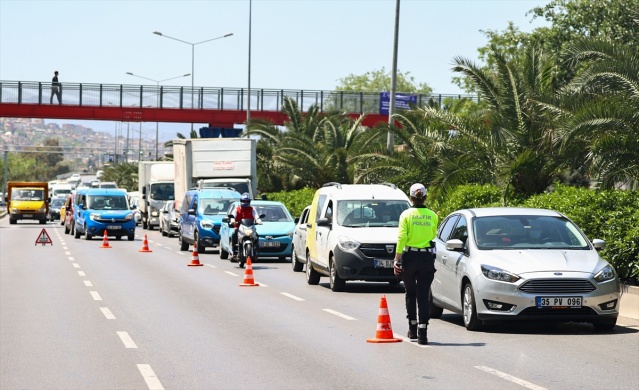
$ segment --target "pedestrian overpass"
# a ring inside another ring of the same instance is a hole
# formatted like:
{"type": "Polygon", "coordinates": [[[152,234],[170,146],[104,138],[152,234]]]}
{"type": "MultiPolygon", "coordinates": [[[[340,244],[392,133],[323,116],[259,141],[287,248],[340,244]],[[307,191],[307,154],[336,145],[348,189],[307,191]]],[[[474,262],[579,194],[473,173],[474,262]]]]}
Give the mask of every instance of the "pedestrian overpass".
{"type": "MultiPolygon", "coordinates": [[[[207,123],[214,128],[233,128],[235,124],[245,124],[250,101],[250,119],[268,120],[277,125],[282,125],[289,118],[281,111],[284,98],[289,97],[295,101],[302,112],[306,112],[314,105],[318,107],[320,112],[338,111],[347,113],[355,119],[364,114],[363,125],[371,127],[381,122],[388,123],[388,114],[380,112],[381,95],[377,93],[344,91],[253,89],[238,88],[196,87],[145,85],[72,83],[63,83],[62,104],[58,105],[56,97],[50,104],[51,82],[9,81],[0,81],[0,117],[119,121],[126,122],[156,122],[207,123]]],[[[434,99],[441,105],[445,98],[461,98],[470,96],[441,95],[415,95],[414,100],[419,107],[434,99]]]]}

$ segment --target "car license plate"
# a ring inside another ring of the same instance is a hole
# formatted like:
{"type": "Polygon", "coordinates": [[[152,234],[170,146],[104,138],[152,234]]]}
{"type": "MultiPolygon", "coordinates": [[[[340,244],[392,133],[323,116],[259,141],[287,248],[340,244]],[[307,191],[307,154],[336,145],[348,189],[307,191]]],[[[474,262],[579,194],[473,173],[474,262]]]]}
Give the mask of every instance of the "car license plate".
{"type": "Polygon", "coordinates": [[[280,242],[276,241],[261,241],[259,244],[260,247],[278,247],[280,246],[280,242]]]}
{"type": "Polygon", "coordinates": [[[374,259],[374,263],[376,268],[393,268],[393,260],[381,259],[374,259]]]}
{"type": "Polygon", "coordinates": [[[117,230],[121,229],[121,226],[115,225],[111,226],[107,226],[107,229],[110,230],[117,230]]]}
{"type": "Polygon", "coordinates": [[[23,218],[31,218],[34,216],[31,214],[23,214],[23,218]]]}
{"type": "Polygon", "coordinates": [[[537,308],[544,308],[548,307],[553,308],[582,308],[582,297],[536,297],[537,308]]]}

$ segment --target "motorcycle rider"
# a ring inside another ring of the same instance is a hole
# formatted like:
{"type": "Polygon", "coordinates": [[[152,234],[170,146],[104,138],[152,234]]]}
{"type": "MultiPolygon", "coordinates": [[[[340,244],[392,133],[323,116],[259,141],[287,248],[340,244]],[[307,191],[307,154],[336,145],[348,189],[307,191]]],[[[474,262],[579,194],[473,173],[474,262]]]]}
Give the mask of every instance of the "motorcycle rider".
{"type": "Polygon", "coordinates": [[[240,200],[240,205],[233,210],[231,214],[233,218],[229,221],[234,224],[235,228],[232,236],[232,240],[233,256],[237,258],[238,252],[238,237],[239,227],[242,219],[247,219],[254,220],[256,224],[262,224],[262,222],[258,215],[256,210],[250,205],[251,199],[248,193],[242,193],[240,200]]]}

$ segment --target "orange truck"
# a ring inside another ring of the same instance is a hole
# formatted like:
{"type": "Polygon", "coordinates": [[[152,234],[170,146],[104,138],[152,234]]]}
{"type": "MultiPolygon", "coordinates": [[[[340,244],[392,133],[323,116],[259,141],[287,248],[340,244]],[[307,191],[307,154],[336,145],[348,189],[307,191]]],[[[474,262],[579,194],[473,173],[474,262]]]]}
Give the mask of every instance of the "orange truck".
{"type": "Polygon", "coordinates": [[[47,217],[49,205],[48,186],[48,182],[10,182],[7,183],[7,191],[5,199],[10,224],[16,224],[18,220],[37,220],[41,224],[47,223],[47,217]]]}

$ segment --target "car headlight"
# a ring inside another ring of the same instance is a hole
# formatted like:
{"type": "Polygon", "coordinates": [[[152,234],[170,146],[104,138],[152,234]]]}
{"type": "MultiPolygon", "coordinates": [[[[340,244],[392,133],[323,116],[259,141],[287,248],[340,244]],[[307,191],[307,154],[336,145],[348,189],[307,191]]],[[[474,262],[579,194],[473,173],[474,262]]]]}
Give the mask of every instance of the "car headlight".
{"type": "Polygon", "coordinates": [[[15,214],[19,213],[18,212],[18,208],[10,208],[10,213],[15,214]]]}
{"type": "Polygon", "coordinates": [[[40,208],[39,208],[37,212],[38,213],[46,213],[46,211],[47,211],[45,206],[44,206],[40,208]]]}
{"type": "Polygon", "coordinates": [[[607,265],[594,275],[594,279],[598,282],[602,282],[614,279],[615,275],[613,267],[609,265],[607,265]]]}
{"type": "Polygon", "coordinates": [[[520,277],[499,268],[486,265],[481,265],[481,268],[483,275],[489,279],[501,281],[506,282],[513,283],[520,279],[520,277]]]}
{"type": "Polygon", "coordinates": [[[205,220],[200,222],[201,227],[205,229],[211,229],[213,228],[213,224],[209,221],[205,220]]]}
{"type": "Polygon", "coordinates": [[[339,248],[345,251],[352,251],[356,249],[360,246],[361,243],[357,241],[346,236],[339,236],[338,239],[338,244],[339,248]]]}
{"type": "Polygon", "coordinates": [[[152,217],[156,217],[158,216],[158,212],[156,211],[152,211],[151,214],[152,217]]]}
{"type": "Polygon", "coordinates": [[[288,237],[292,239],[294,235],[294,230],[293,230],[287,233],[287,235],[288,237]]]}
{"type": "Polygon", "coordinates": [[[133,219],[134,218],[134,214],[132,213],[130,213],[125,216],[125,220],[129,221],[133,219]]]}
{"type": "Polygon", "coordinates": [[[90,219],[92,220],[96,220],[100,218],[100,214],[95,213],[91,213],[90,215],[90,219]]]}

